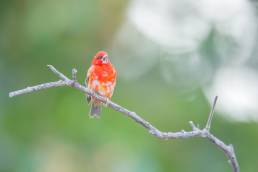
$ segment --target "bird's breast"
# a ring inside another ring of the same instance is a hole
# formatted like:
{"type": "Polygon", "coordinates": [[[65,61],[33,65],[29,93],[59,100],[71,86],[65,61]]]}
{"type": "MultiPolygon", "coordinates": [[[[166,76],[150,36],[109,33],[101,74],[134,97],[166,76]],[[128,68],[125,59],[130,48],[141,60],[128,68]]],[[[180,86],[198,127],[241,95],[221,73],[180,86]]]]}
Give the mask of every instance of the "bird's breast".
{"type": "Polygon", "coordinates": [[[95,91],[101,95],[106,97],[111,98],[111,97],[113,93],[116,82],[116,71],[112,68],[100,68],[96,67],[92,72],[89,77],[89,82],[88,84],[89,88],[95,91]]]}

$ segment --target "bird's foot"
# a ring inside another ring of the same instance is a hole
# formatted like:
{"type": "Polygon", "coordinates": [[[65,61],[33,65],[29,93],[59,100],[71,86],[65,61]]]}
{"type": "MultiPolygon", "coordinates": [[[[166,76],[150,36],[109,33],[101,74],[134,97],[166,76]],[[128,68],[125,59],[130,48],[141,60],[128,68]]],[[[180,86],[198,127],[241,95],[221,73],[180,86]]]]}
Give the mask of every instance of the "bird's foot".
{"type": "Polygon", "coordinates": [[[110,101],[110,99],[109,98],[105,98],[105,102],[102,104],[106,107],[108,107],[108,105],[110,101]]]}

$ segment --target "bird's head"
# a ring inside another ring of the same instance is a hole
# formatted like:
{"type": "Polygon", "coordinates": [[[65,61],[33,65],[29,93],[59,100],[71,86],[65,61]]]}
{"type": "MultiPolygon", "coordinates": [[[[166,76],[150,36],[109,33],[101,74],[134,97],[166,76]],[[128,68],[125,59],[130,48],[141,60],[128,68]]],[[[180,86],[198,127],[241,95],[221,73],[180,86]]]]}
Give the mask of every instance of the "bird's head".
{"type": "Polygon", "coordinates": [[[101,51],[97,52],[92,61],[92,64],[95,65],[106,65],[110,64],[110,61],[108,55],[105,51],[101,51]]]}

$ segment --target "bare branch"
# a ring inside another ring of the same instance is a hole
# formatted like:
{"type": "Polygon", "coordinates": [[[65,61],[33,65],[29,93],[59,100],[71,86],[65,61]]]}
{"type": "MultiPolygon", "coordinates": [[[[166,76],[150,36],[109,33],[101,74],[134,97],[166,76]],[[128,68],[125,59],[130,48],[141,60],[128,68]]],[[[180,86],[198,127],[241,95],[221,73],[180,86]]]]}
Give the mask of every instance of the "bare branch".
{"type": "Polygon", "coordinates": [[[215,96],[215,98],[213,102],[213,106],[212,107],[207,121],[205,129],[206,128],[209,132],[211,125],[211,124],[213,117],[216,104],[218,97],[219,96],[215,96]]]}
{"type": "Polygon", "coordinates": [[[58,80],[60,81],[46,83],[34,86],[28,87],[24,89],[19,90],[12,92],[9,93],[9,97],[12,97],[20,95],[29,93],[42,90],[45,89],[51,88],[52,87],[56,87],[65,86],[66,84],[67,83],[61,80],[58,80]]]}
{"type": "Polygon", "coordinates": [[[232,167],[233,172],[239,172],[240,170],[236,156],[232,145],[227,145],[222,141],[213,135],[209,131],[212,120],[217,99],[217,96],[216,96],[205,128],[201,129],[198,127],[191,121],[189,123],[192,128],[192,131],[184,131],[184,130],[177,132],[163,132],[158,129],[147,121],[145,120],[136,113],[129,110],[95,93],[86,87],[80,84],[76,80],[76,75],[77,71],[73,69],[72,72],[72,76],[73,80],[71,80],[52,66],[53,65],[48,65],[48,68],[62,80],[60,80],[55,82],[51,82],[38,85],[32,87],[28,87],[24,89],[15,91],[9,93],[9,97],[12,97],[33,92],[49,88],[63,86],[68,86],[76,89],[82,91],[82,92],[94,97],[105,104],[112,109],[121,113],[127,116],[148,130],[148,132],[158,138],[167,140],[168,139],[180,139],[178,138],[184,139],[188,138],[197,137],[206,138],[214,144],[225,153],[232,167]]]}
{"type": "Polygon", "coordinates": [[[63,74],[56,69],[51,65],[47,65],[48,68],[62,80],[64,81],[68,81],[71,79],[68,78],[63,74]]]}

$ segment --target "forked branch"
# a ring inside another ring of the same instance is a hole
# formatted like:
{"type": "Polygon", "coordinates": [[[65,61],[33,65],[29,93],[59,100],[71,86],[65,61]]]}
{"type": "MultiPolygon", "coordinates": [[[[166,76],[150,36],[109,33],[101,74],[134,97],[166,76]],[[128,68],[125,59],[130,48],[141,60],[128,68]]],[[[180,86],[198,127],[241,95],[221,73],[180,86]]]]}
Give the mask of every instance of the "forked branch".
{"type": "Polygon", "coordinates": [[[197,137],[206,138],[214,144],[220,149],[221,149],[229,160],[229,162],[231,165],[233,172],[240,172],[240,170],[236,156],[232,145],[227,145],[222,141],[210,133],[210,128],[214,112],[215,107],[217,100],[217,96],[215,97],[213,105],[210,112],[206,126],[202,129],[198,127],[191,121],[189,123],[193,130],[188,131],[168,132],[163,132],[156,128],[152,124],[145,120],[136,113],[125,108],[99,95],[92,91],[88,88],[82,85],[77,82],[76,77],[77,70],[75,69],[72,70],[72,80],[67,77],[56,69],[51,65],[48,65],[48,68],[56,75],[61,79],[59,81],[46,83],[38,85],[15,91],[9,93],[9,97],[12,97],[33,92],[54,87],[68,86],[76,89],[82,91],[82,92],[94,97],[105,104],[109,107],[129,117],[144,127],[151,134],[158,138],[163,139],[171,139],[188,138],[197,137]]]}

